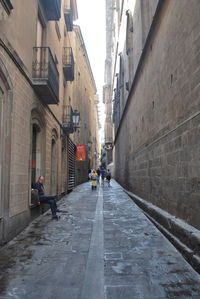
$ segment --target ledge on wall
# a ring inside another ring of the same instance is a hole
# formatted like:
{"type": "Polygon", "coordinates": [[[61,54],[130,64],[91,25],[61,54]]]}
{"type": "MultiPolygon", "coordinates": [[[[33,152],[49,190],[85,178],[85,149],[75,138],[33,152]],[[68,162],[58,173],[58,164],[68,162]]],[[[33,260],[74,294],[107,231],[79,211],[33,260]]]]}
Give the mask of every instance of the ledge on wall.
{"type": "Polygon", "coordinates": [[[158,207],[150,203],[131,192],[130,192],[125,189],[124,190],[133,200],[145,213],[145,214],[157,227],[170,241],[182,254],[185,258],[198,273],[200,273],[200,231],[192,226],[188,224],[158,207]]]}

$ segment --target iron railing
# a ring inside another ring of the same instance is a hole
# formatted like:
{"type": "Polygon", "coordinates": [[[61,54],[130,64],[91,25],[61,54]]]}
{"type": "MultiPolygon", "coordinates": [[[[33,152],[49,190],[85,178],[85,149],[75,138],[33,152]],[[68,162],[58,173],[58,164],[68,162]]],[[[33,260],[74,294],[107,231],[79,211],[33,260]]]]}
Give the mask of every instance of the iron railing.
{"type": "Polygon", "coordinates": [[[63,123],[61,127],[62,127],[64,135],[72,134],[73,133],[79,128],[81,128],[78,125],[80,118],[80,112],[75,109],[74,111],[70,105],[64,105],[63,108],[63,123]]]}
{"type": "Polygon", "coordinates": [[[67,126],[68,123],[68,126],[71,126],[72,122],[72,113],[73,111],[71,106],[69,105],[64,105],[63,108],[63,124],[64,122],[67,126]]]}
{"type": "Polygon", "coordinates": [[[47,80],[56,96],[57,95],[59,94],[59,74],[57,69],[56,64],[53,58],[51,51],[49,47],[34,47],[33,50],[33,79],[46,80],[47,80]]]}
{"type": "Polygon", "coordinates": [[[41,91],[42,94],[42,83],[43,83],[46,89],[47,85],[53,92],[54,96],[58,98],[59,98],[59,74],[53,57],[51,51],[49,47],[34,47],[33,50],[33,56],[32,73],[32,77],[35,84],[37,85],[38,81],[40,81],[41,91]]]}
{"type": "Polygon", "coordinates": [[[74,132],[74,129],[72,117],[73,110],[71,106],[69,105],[64,105],[63,108],[63,122],[62,127],[64,135],[66,135],[70,134],[74,132]]]}
{"type": "Polygon", "coordinates": [[[74,59],[72,49],[71,47],[64,47],[63,50],[63,69],[66,81],[73,81],[74,79],[74,59]]]}

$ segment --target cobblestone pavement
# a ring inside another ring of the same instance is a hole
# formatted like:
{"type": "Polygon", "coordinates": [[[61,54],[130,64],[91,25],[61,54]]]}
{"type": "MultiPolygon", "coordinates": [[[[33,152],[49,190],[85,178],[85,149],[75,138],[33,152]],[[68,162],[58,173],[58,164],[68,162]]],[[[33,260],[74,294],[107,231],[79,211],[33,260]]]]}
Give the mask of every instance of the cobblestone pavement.
{"type": "Polygon", "coordinates": [[[32,222],[23,232],[1,249],[0,254],[0,298],[11,298],[30,299],[34,298],[85,299],[140,299],[189,298],[196,299],[200,298],[200,277],[183,258],[180,254],[146,217],[117,183],[113,180],[109,188],[106,184],[92,191],[89,183],[82,184],[59,202],[59,208],[63,210],[58,221],[51,220],[50,212],[45,213],[32,222]]]}

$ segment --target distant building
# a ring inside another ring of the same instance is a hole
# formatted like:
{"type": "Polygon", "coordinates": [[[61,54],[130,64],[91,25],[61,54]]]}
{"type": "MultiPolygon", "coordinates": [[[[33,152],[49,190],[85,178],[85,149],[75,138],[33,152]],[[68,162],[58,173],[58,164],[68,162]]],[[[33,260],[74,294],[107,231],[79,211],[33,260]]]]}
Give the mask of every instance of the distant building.
{"type": "Polygon", "coordinates": [[[0,243],[8,241],[26,226],[32,218],[38,215],[39,210],[32,200],[31,193],[31,187],[40,175],[45,175],[45,185],[47,193],[62,195],[73,189],[76,184],[87,180],[87,174],[90,160],[95,161],[95,150],[98,146],[98,133],[97,108],[95,102],[96,87],[84,44],[80,28],[72,23],[78,18],[76,0],[30,1],[16,1],[2,0],[0,5],[0,125],[0,243]],[[86,160],[81,162],[76,161],[76,144],[85,144],[86,160]],[[89,157],[87,143],[91,140],[95,141],[93,147],[89,157]],[[73,123],[73,117],[80,114],[80,124],[73,123]]]}

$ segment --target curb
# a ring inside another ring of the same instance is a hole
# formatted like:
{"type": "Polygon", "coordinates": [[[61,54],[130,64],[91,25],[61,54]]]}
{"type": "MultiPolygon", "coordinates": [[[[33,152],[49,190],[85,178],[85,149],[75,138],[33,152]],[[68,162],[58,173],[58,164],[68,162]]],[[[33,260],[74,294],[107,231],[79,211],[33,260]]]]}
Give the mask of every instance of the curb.
{"type": "Polygon", "coordinates": [[[145,214],[157,227],[170,241],[182,254],[184,257],[199,274],[200,272],[200,231],[192,226],[186,223],[182,220],[172,215],[158,207],[152,204],[141,198],[135,194],[125,189],[123,189],[125,193],[127,193],[133,200],[145,213],[145,214]]]}

